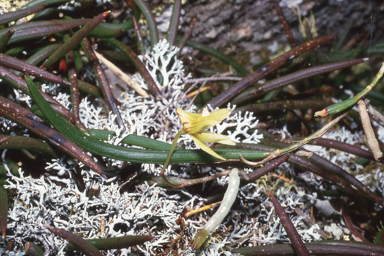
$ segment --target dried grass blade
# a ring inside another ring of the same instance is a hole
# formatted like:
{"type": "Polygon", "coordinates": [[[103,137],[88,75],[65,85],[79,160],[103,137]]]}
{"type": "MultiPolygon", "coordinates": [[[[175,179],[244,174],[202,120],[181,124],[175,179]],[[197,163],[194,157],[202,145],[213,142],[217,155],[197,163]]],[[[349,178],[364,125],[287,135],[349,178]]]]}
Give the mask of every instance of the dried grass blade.
{"type": "Polygon", "coordinates": [[[148,87],[153,95],[156,99],[157,100],[161,100],[162,98],[162,94],[158,87],[156,83],[146,68],[143,62],[140,60],[132,49],[121,42],[115,39],[104,39],[100,40],[109,43],[113,45],[122,51],[132,62],[138,70],[141,75],[147,83],[148,87]]]}
{"type": "Polygon", "coordinates": [[[358,109],[360,116],[362,124],[367,140],[368,145],[372,152],[376,161],[378,161],[383,157],[383,153],[381,152],[379,144],[372,128],[370,119],[368,115],[366,106],[362,99],[357,102],[358,106],[358,109]]]}
{"type": "Polygon", "coordinates": [[[140,95],[144,97],[149,97],[148,93],[144,90],[135,82],[119,68],[111,62],[102,56],[102,55],[95,51],[95,54],[98,59],[105,65],[110,69],[117,75],[133,89],[140,95]]]}
{"type": "Polygon", "coordinates": [[[384,127],[384,115],[383,115],[378,111],[370,105],[370,101],[367,99],[364,100],[364,101],[367,107],[368,113],[370,118],[375,121],[380,125],[383,127],[384,127]]]}

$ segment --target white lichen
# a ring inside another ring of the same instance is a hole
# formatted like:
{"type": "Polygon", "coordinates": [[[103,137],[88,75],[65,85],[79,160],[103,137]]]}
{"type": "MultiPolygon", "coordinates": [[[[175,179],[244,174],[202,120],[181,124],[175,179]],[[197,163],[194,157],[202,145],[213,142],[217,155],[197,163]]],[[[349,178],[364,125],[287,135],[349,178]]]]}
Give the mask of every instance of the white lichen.
{"type": "MultiPolygon", "coordinates": [[[[67,156],[46,162],[47,175],[36,178],[25,176],[22,170],[19,178],[8,172],[7,188],[14,198],[9,211],[9,221],[8,228],[13,232],[6,235],[6,239],[15,239],[14,253],[22,248],[27,239],[45,247],[51,254],[65,255],[64,248],[67,242],[44,229],[42,225],[47,224],[66,229],[85,238],[110,237],[151,233],[153,237],[152,241],[136,246],[136,252],[131,248],[104,252],[105,255],[152,255],[157,252],[164,252],[164,247],[180,237],[180,226],[175,222],[186,207],[197,208],[205,206],[205,200],[201,195],[211,195],[212,184],[203,185],[200,195],[194,194],[187,190],[168,191],[155,185],[144,184],[133,186],[127,189],[117,177],[104,181],[95,173],[86,169],[83,165],[79,165],[87,190],[81,192],[72,177],[78,163],[67,156]],[[100,196],[89,198],[87,189],[97,183],[100,189],[100,196]],[[105,233],[101,232],[102,217],[105,218],[105,233]]],[[[183,63],[176,57],[178,49],[169,45],[165,40],[161,40],[150,53],[140,57],[163,94],[164,99],[156,102],[153,97],[145,98],[136,94],[130,88],[121,95],[119,109],[127,129],[126,134],[121,134],[121,130],[115,122],[115,116],[110,112],[105,111],[104,103],[83,98],[80,104],[80,120],[88,128],[114,131],[117,135],[110,138],[109,143],[121,146],[121,140],[127,133],[151,137],[162,141],[171,142],[174,136],[182,127],[175,111],[176,106],[190,112],[196,112],[197,107],[184,98],[185,80],[191,76],[184,73],[183,63]]],[[[304,226],[302,219],[295,214],[294,208],[304,208],[305,198],[291,186],[280,186],[270,176],[265,176],[240,188],[237,197],[240,203],[223,221],[216,230],[220,235],[213,234],[207,241],[207,247],[199,254],[208,256],[233,255],[224,247],[247,236],[239,245],[270,244],[276,242],[288,242],[289,240],[265,193],[266,188],[274,182],[279,200],[290,216],[304,241],[316,240],[319,236],[314,230],[320,228],[316,225],[309,228],[304,226]]],[[[257,130],[258,119],[248,112],[243,115],[238,112],[210,131],[227,135],[235,142],[258,143],[262,137],[257,130]]],[[[187,179],[212,175],[225,170],[224,168],[207,166],[201,167],[191,164],[183,164],[167,168],[167,175],[172,175],[187,179]]],[[[194,216],[185,220],[182,242],[187,245],[202,227],[204,222],[194,216]]],[[[41,86],[43,90],[52,95],[67,109],[72,109],[68,94],[63,94],[59,85],[48,84],[41,86]]],[[[123,162],[104,158],[106,171],[119,172],[123,162]]],[[[151,164],[141,164],[141,171],[150,174],[158,174],[162,166],[151,164]]],[[[1,129],[6,134],[12,133],[15,124],[3,117],[1,129]]],[[[180,139],[179,146],[189,149],[197,148],[188,135],[180,139]]],[[[299,179],[291,167],[283,163],[278,169],[277,173],[285,173],[299,179]]],[[[225,187],[228,183],[228,178],[222,177],[215,180],[213,184],[217,187],[225,187]]],[[[176,250],[185,255],[196,255],[191,246],[176,250]]],[[[137,74],[134,78],[142,88],[149,88],[141,77],[137,74]]],[[[85,69],[85,78],[93,80],[94,76],[86,64],[85,69]]],[[[212,218],[212,211],[200,213],[203,218],[208,219],[212,218]]],[[[18,134],[29,135],[26,130],[18,130],[18,134]]],[[[20,94],[18,101],[30,100],[20,94]]],[[[245,168],[246,173],[252,172],[255,168],[245,168]]],[[[383,177],[380,182],[384,183],[383,177]]],[[[283,129],[282,133],[287,134],[283,129]]]]}

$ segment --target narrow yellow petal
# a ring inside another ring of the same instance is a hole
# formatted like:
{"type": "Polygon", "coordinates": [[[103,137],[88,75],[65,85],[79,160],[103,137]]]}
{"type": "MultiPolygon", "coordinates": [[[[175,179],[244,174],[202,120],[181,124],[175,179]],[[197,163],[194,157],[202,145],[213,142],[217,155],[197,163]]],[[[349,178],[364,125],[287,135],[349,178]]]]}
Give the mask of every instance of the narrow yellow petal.
{"type": "Polygon", "coordinates": [[[226,109],[220,109],[210,113],[208,116],[201,117],[201,118],[198,123],[195,123],[191,129],[191,133],[195,133],[209,128],[214,126],[222,122],[226,117],[230,115],[231,111],[232,110],[226,109]]]}
{"type": "Polygon", "coordinates": [[[190,136],[198,147],[199,147],[204,151],[209,154],[217,158],[222,160],[226,160],[226,159],[222,157],[215,152],[210,148],[203,142],[198,139],[198,138],[193,135],[190,134],[190,136]]]}
{"type": "Polygon", "coordinates": [[[231,145],[236,145],[236,143],[234,142],[228,137],[224,135],[210,132],[208,131],[200,131],[202,132],[195,133],[194,136],[198,139],[204,142],[212,143],[214,142],[222,144],[231,145]]]}
{"type": "Polygon", "coordinates": [[[211,112],[209,116],[210,116],[216,120],[221,122],[222,121],[227,117],[230,115],[231,111],[230,109],[219,109],[217,110],[216,110],[212,112],[211,112]]]}

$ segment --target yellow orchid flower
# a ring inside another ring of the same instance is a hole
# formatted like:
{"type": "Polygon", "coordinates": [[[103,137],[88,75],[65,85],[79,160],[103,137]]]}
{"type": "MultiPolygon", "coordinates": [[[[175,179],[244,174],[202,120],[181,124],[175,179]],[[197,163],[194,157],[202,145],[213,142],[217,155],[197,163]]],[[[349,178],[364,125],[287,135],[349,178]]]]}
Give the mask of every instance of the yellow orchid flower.
{"type": "Polygon", "coordinates": [[[176,135],[163,167],[160,174],[164,181],[171,186],[176,187],[177,186],[169,182],[166,178],[164,174],[165,170],[169,163],[178,139],[182,134],[188,134],[192,138],[196,145],[200,147],[204,151],[209,154],[221,160],[227,160],[215,152],[205,144],[205,142],[210,143],[215,142],[223,144],[232,145],[236,145],[233,141],[226,136],[219,134],[207,131],[205,130],[216,125],[222,122],[231,112],[231,110],[225,109],[220,109],[209,113],[205,108],[202,114],[194,113],[189,113],[185,111],[180,108],[176,108],[176,111],[183,126],[183,129],[179,131],[176,135]]]}
{"type": "Polygon", "coordinates": [[[223,144],[232,145],[236,144],[230,139],[227,136],[211,132],[205,130],[218,124],[222,122],[232,111],[228,109],[220,109],[207,114],[208,111],[203,111],[203,114],[191,113],[186,112],[180,108],[177,108],[176,111],[183,126],[184,131],[192,138],[196,145],[209,154],[218,158],[222,160],[226,159],[220,156],[206,145],[204,142],[210,143],[215,142],[223,144]]]}

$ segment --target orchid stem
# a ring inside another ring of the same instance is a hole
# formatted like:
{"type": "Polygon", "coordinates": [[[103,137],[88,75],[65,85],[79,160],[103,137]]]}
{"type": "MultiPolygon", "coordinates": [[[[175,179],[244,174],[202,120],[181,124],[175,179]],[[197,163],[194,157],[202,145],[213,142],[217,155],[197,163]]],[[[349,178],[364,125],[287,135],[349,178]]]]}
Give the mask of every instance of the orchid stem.
{"type": "Polygon", "coordinates": [[[160,173],[160,175],[167,184],[173,187],[178,187],[177,185],[173,184],[169,181],[168,180],[164,174],[165,170],[169,164],[175,148],[178,140],[181,135],[186,134],[186,131],[183,129],[181,129],[176,135],[174,139],[168,154],[166,160],[160,173]]]}

